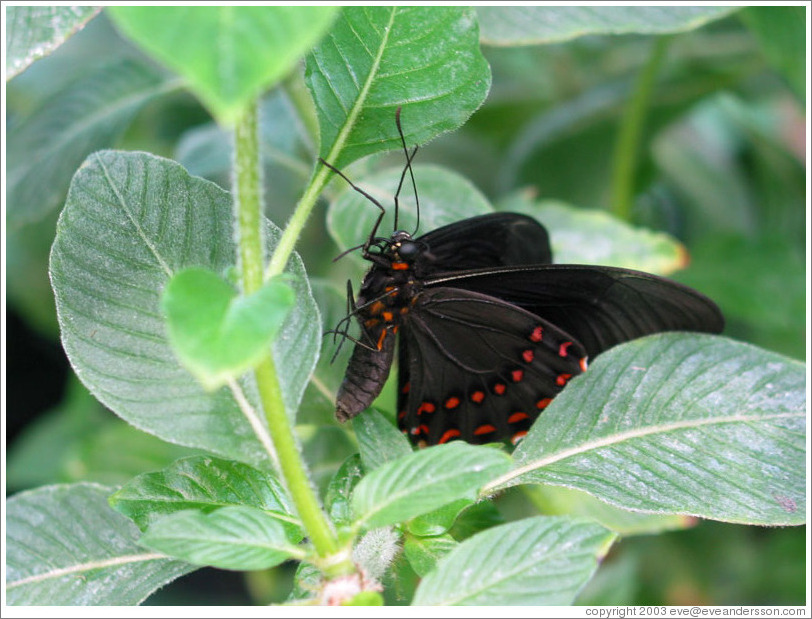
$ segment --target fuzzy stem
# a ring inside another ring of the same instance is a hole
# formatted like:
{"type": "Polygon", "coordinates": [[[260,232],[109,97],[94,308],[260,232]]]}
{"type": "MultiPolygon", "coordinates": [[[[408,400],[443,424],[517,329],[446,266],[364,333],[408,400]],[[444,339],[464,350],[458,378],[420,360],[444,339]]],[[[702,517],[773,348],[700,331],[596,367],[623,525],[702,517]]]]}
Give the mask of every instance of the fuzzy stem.
{"type": "MultiPolygon", "coordinates": [[[[318,556],[323,559],[338,557],[333,561],[325,561],[324,571],[329,576],[351,573],[355,569],[348,557],[337,556],[339,549],[335,534],[321,508],[307,473],[284,403],[273,359],[269,352],[256,368],[255,373],[260,399],[282,476],[307,534],[318,556]]],[[[262,220],[261,175],[257,108],[254,104],[239,121],[235,130],[234,147],[235,156],[234,167],[235,213],[238,226],[238,245],[240,273],[244,294],[251,294],[263,285],[264,248],[262,242],[262,220]]],[[[278,272],[285,268],[283,263],[278,272]]]]}

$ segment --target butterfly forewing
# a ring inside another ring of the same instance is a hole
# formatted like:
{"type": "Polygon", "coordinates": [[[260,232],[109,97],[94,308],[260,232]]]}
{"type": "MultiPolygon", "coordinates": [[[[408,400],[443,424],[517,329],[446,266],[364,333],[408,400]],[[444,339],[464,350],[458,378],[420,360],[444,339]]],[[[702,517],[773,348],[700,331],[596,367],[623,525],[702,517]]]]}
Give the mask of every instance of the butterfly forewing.
{"type": "Polygon", "coordinates": [[[612,267],[581,265],[534,265],[525,267],[482,269],[439,276],[425,281],[428,287],[455,287],[488,294],[525,309],[554,324],[580,341],[592,357],[617,344],[650,334],[667,331],[721,332],[724,322],[721,313],[713,301],[690,288],[664,278],[640,272],[612,267]]]}
{"type": "Polygon", "coordinates": [[[486,295],[453,288],[438,288],[423,291],[401,330],[399,364],[398,422],[400,427],[416,442],[430,445],[460,439],[472,443],[484,443],[506,439],[519,440],[535,419],[572,377],[586,370],[586,354],[580,343],[552,324],[516,306],[486,295]]]}

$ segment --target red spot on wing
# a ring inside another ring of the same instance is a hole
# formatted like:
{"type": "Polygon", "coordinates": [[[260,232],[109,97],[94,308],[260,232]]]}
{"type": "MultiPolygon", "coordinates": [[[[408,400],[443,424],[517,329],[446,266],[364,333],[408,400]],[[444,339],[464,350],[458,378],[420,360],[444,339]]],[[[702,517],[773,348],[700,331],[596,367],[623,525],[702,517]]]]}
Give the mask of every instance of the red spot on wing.
{"type": "Polygon", "coordinates": [[[485,396],[485,392],[477,390],[478,391],[475,391],[471,394],[470,399],[475,403],[480,403],[484,400],[485,396]]]}
{"type": "Polygon", "coordinates": [[[543,326],[536,326],[529,337],[530,340],[534,342],[541,342],[543,337],[543,326]]]}
{"type": "Polygon", "coordinates": [[[588,363],[588,358],[586,357],[582,357],[579,361],[579,365],[582,371],[585,372],[587,371],[588,363]]]}
{"type": "Polygon", "coordinates": [[[442,444],[447,442],[452,439],[460,436],[461,432],[457,429],[452,428],[448,430],[443,434],[437,444],[442,444]]]}
{"type": "Polygon", "coordinates": [[[510,415],[508,419],[508,423],[516,423],[529,418],[528,414],[524,412],[515,412],[510,415]]]}
{"type": "Polygon", "coordinates": [[[542,398],[536,402],[536,407],[541,410],[545,409],[552,401],[552,398],[542,398]]]}
{"type": "Polygon", "coordinates": [[[398,420],[401,420],[405,418],[407,414],[407,410],[403,410],[398,413],[398,420]]]}
{"type": "Polygon", "coordinates": [[[446,409],[453,409],[458,407],[460,403],[460,399],[454,396],[450,397],[446,400],[444,405],[446,409]]]}
{"type": "Polygon", "coordinates": [[[506,385],[503,383],[497,383],[493,385],[493,390],[496,395],[502,395],[505,393],[506,389],[506,385]]]}
{"type": "Polygon", "coordinates": [[[474,429],[474,435],[478,436],[492,433],[497,431],[496,427],[490,424],[484,424],[474,429]]]}
{"type": "Polygon", "coordinates": [[[401,393],[406,394],[408,394],[410,389],[410,382],[406,382],[401,389],[401,393]]]}
{"type": "Polygon", "coordinates": [[[566,385],[569,380],[571,379],[572,375],[573,374],[569,374],[563,373],[559,375],[558,375],[556,379],[556,384],[560,386],[562,386],[566,385]]]}
{"type": "Polygon", "coordinates": [[[512,381],[516,383],[520,382],[523,378],[523,371],[518,369],[516,370],[511,371],[511,377],[512,381]]]}
{"type": "Polygon", "coordinates": [[[559,352],[558,353],[560,357],[566,357],[567,355],[567,350],[572,344],[571,340],[566,342],[562,343],[559,348],[559,352]]]}
{"type": "Polygon", "coordinates": [[[522,356],[523,360],[527,363],[531,363],[534,359],[534,353],[531,349],[527,349],[522,352],[522,356]]]}
{"type": "Polygon", "coordinates": [[[424,413],[434,413],[436,409],[435,405],[430,402],[424,402],[417,408],[417,415],[420,415],[424,413]]]}

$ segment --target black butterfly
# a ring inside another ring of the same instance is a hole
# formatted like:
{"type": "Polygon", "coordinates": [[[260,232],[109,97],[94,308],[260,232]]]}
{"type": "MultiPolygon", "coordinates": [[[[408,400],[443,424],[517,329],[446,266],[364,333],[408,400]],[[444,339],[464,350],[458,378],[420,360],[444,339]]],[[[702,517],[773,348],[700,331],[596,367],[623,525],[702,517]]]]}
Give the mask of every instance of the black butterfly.
{"type": "MultiPolygon", "coordinates": [[[[347,337],[347,324],[353,315],[362,327],[336,400],[336,417],[343,422],[365,410],[381,392],[394,359],[396,334],[399,343],[398,426],[418,445],[432,445],[458,439],[478,444],[508,439],[515,444],[572,377],[587,370],[587,359],[621,342],[663,331],[696,331],[718,333],[724,328],[721,312],[710,299],[683,285],[646,273],[613,267],[553,264],[546,228],[528,216],[511,213],[497,213],[474,217],[442,227],[418,237],[398,229],[389,239],[375,236],[385,210],[377,201],[323,161],[382,210],[366,243],[361,247],[363,257],[372,263],[355,301],[348,285],[349,314],[337,332],[347,337]]],[[[407,155],[399,191],[416,150],[407,155]]]]}

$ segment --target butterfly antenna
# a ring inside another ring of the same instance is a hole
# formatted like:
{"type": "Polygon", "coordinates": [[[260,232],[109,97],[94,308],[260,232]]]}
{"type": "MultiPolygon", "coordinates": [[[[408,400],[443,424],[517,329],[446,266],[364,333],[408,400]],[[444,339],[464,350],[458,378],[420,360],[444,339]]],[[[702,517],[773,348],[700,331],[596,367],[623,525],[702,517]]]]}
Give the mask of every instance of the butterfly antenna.
{"type": "Polygon", "coordinates": [[[398,107],[396,111],[396,123],[401,141],[404,153],[406,157],[406,164],[401,175],[400,181],[395,196],[395,230],[399,229],[397,225],[399,208],[398,201],[399,196],[405,177],[407,169],[410,175],[414,191],[417,213],[417,225],[413,234],[416,234],[419,227],[420,215],[419,200],[416,187],[415,179],[412,168],[411,163],[418,150],[416,145],[410,154],[406,145],[401,123],[400,116],[402,107],[398,107]]]}
{"type": "Polygon", "coordinates": [[[377,230],[386,212],[384,207],[371,195],[356,185],[338,169],[327,162],[324,158],[319,157],[319,161],[328,168],[337,174],[349,184],[351,188],[362,195],[375,205],[381,211],[366,242],[361,246],[366,254],[376,237],[377,230]]]}

